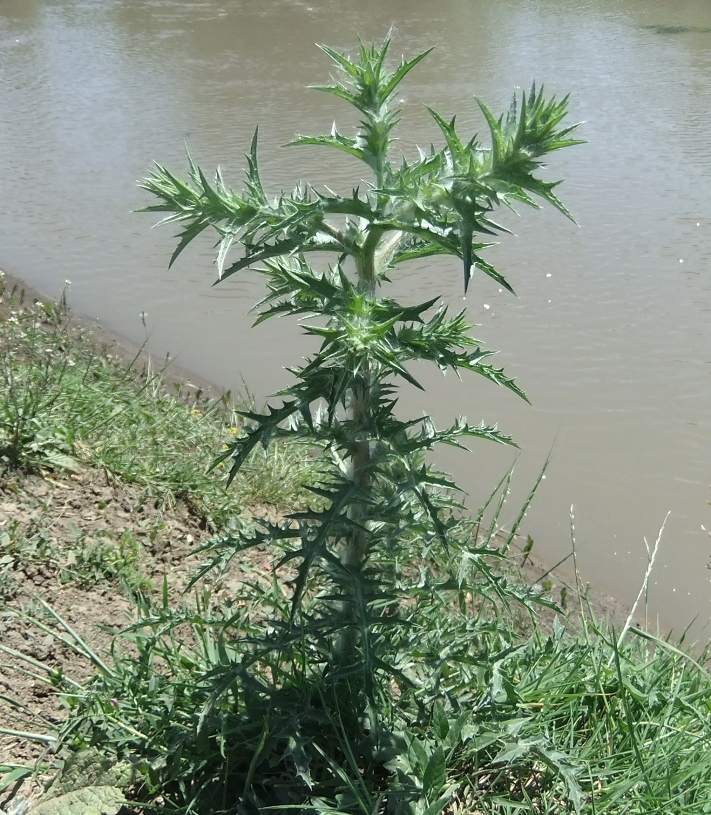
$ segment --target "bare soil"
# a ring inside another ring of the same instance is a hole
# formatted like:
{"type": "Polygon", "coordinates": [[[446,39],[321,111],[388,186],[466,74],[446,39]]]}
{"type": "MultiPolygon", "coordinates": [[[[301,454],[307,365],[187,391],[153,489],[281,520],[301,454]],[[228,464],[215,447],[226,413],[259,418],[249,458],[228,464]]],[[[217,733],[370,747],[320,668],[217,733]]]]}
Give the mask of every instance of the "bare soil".
{"type": "MultiPolygon", "coordinates": [[[[99,540],[114,542],[126,532],[140,542],[141,571],[159,591],[166,575],[173,594],[181,593],[201,560],[194,552],[208,534],[184,504],[156,508],[137,487],[110,479],[99,471],[87,469],[75,474],[15,475],[0,481],[0,558],[8,556],[6,531],[13,527],[13,539],[33,537],[40,531],[56,557],[37,559],[18,553],[13,561],[0,567],[0,643],[80,681],[93,672],[90,663],[32,622],[31,615],[51,624],[38,599],[50,605],[96,652],[106,654],[111,641],[111,631],[130,624],[131,600],[115,581],[97,576],[93,581],[73,579],[65,563],[77,540],[99,540]]],[[[0,654],[0,727],[40,733],[62,720],[64,713],[52,688],[38,678],[42,672],[21,660],[4,654],[0,654]]],[[[46,749],[43,744],[0,734],[0,764],[24,764],[37,759],[46,749]]],[[[217,590],[231,594],[241,582],[255,579],[255,574],[266,574],[269,567],[264,554],[257,551],[233,568],[217,590]]]]}

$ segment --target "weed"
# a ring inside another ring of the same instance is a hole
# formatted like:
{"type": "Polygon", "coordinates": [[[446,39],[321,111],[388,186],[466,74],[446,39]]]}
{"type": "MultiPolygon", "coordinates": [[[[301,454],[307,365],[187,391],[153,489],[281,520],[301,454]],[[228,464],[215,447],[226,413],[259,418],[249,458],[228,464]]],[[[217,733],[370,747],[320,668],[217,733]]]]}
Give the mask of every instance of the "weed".
{"type": "MultiPolygon", "coordinates": [[[[298,143],[327,145],[364,161],[375,174],[370,189],[347,198],[300,189],[271,203],[260,186],[255,139],[248,160],[247,194],[241,196],[226,187],[219,173],[214,188],[192,161],[190,183],[160,168],[146,184],[184,229],[177,253],[209,224],[219,227],[221,276],[260,262],[270,288],[263,316],[284,312],[326,315],[306,330],[324,340],[320,352],[302,368],[279,406],[246,411],[212,470],[231,460],[230,478],[264,464],[254,458],[259,445],[294,440],[329,453],[330,463],[310,471],[316,500],[284,515],[243,524],[233,519],[205,549],[206,563],[193,580],[264,543],[270,543],[270,573],[245,581],[223,602],[203,588],[181,604],[172,599],[166,580],[160,599],[136,595],[133,624],[114,634],[110,654],[99,653],[44,602],[34,624],[90,663],[94,676],[84,683],[0,643],[0,652],[24,663],[33,676],[61,694],[67,721],[24,736],[50,745],[66,762],[56,786],[74,797],[96,792],[97,780],[112,775],[101,806],[118,807],[121,794],[130,794],[137,808],[193,815],[250,815],[279,809],[328,815],[432,815],[462,813],[594,813],[598,815],[702,815],[711,801],[711,680],[703,664],[678,646],[625,623],[621,634],[594,619],[582,603],[582,633],[570,632],[558,617],[547,635],[536,625],[536,610],[553,603],[511,577],[506,553],[536,486],[505,537],[498,525],[512,474],[506,475],[473,521],[462,516],[452,481],[426,462],[423,454],[440,441],[456,445],[467,435],[509,442],[494,426],[471,426],[463,419],[441,432],[428,419],[403,423],[393,415],[396,378],[414,383],[403,363],[424,356],[446,367],[470,369],[521,394],[470,339],[463,315],[427,314],[434,301],[409,308],[377,295],[377,288],[400,261],[445,253],[462,257],[466,286],[475,263],[485,273],[505,282],[480,256],[472,235],[498,229],[488,215],[501,201],[531,203],[535,194],[562,210],[551,184],[534,177],[541,155],[573,142],[559,126],[566,106],[534,91],[504,121],[481,106],[494,139],[490,151],[460,139],[454,124],[433,113],[447,145],[395,170],[386,153],[398,114],[386,105],[397,84],[425,53],[386,73],[389,38],[379,47],[361,44],[358,64],[327,47],[344,80],[323,89],[353,103],[364,116],[355,139],[339,135],[300,138],[298,143]],[[305,254],[317,250],[336,251],[336,266],[320,275],[307,264],[305,254]],[[247,254],[224,271],[227,251],[240,241],[247,254]],[[520,608],[531,614],[532,634],[521,634],[520,608]]],[[[156,501],[186,496],[198,506],[216,487],[184,459],[170,466],[157,455],[187,441],[211,408],[180,406],[157,391],[150,395],[170,417],[170,432],[132,412],[151,388],[150,376],[127,403],[125,386],[86,366],[100,396],[83,399],[102,420],[103,437],[81,436],[87,456],[112,473],[137,480],[156,501]],[[141,438],[158,473],[149,473],[130,449],[141,438]]],[[[84,541],[81,567],[95,576],[118,565],[99,547],[96,554],[84,541]]],[[[125,540],[124,561],[140,555],[132,540],[125,540]]],[[[226,442],[224,422],[210,441],[226,442]]]]}
{"type": "Polygon", "coordinates": [[[145,574],[144,552],[140,542],[129,532],[116,534],[109,530],[99,534],[81,533],[77,530],[71,539],[60,544],[45,532],[40,519],[28,528],[23,528],[15,521],[0,531],[0,598],[7,599],[13,596],[18,585],[17,575],[21,574],[28,580],[39,576],[43,581],[54,577],[61,585],[70,583],[85,588],[91,588],[102,583],[116,583],[130,593],[152,589],[152,583],[145,574]]]}
{"type": "Polygon", "coordinates": [[[487,149],[475,137],[463,141],[454,123],[429,110],[446,143],[441,150],[422,151],[414,164],[393,155],[400,110],[393,107],[400,82],[430,53],[426,51],[389,69],[390,34],[381,45],[360,43],[357,60],[321,45],[339,73],[333,84],[318,87],[351,105],[361,118],[354,138],[339,133],[334,125],[331,135],[299,136],[292,144],[338,149],[361,162],[370,182],[347,197],[298,184],[292,194],[270,199],[261,183],[256,130],[248,156],[245,191],[239,194],[227,186],[218,168],[213,185],[190,157],[190,176],[186,181],[160,165],[140,184],[159,201],[144,211],[167,213],[163,223],[179,223],[182,228],[171,265],[189,243],[210,226],[218,233],[217,269],[220,280],[246,269],[264,276],[268,292],[258,306],[258,323],[283,314],[305,319],[303,331],[321,341],[320,351],[292,371],[295,380],[265,412],[245,411],[246,433],[229,444],[215,465],[231,461],[230,480],[238,476],[254,449],[280,439],[300,440],[330,455],[334,462],[312,489],[324,506],[290,514],[285,524],[264,523],[261,531],[231,538],[235,554],[262,542],[280,550],[283,564],[298,564],[292,597],[291,623],[298,624],[311,581],[328,581],[327,599],[303,629],[322,657],[352,681],[357,670],[365,693],[372,694],[377,673],[390,671],[382,628],[403,588],[391,579],[391,566],[410,537],[446,547],[459,532],[453,511],[462,509],[454,497],[459,489],[451,478],[428,464],[424,455],[441,443],[462,448],[465,439],[480,438],[503,444],[515,443],[494,425],[471,424],[460,415],[450,428],[437,429],[429,416],[403,421],[396,412],[400,386],[423,388],[408,369],[409,362],[434,362],[441,371],[472,372],[526,399],[524,392],[504,372],[488,363],[492,354],[473,339],[464,311],[451,318],[436,296],[423,303],[403,304],[381,294],[393,275],[411,260],[449,254],[464,263],[464,292],[477,269],[512,291],[510,284],[480,253],[488,247],[478,237],[506,231],[492,220],[498,207],[543,200],[571,217],[554,192],[559,182],[545,182],[539,175],[545,155],[581,142],[570,135],[578,125],[563,126],[568,100],[547,99],[535,86],[513,102],[504,121],[479,101],[493,144],[487,149]],[[335,259],[325,272],[314,267],[309,260],[315,251],[335,259]],[[238,245],[243,254],[227,266],[227,258],[238,245]]]}
{"type": "Polygon", "coordinates": [[[99,536],[80,535],[72,542],[59,570],[59,580],[63,583],[72,582],[85,587],[92,587],[103,582],[116,582],[130,593],[153,589],[153,584],[145,575],[143,548],[137,539],[129,532],[123,532],[118,536],[118,540],[112,540],[115,536],[110,533],[99,536]]]}
{"type": "Polygon", "coordinates": [[[0,324],[2,336],[0,343],[0,466],[33,468],[41,465],[72,468],[77,464],[71,456],[72,438],[66,427],[53,421],[53,408],[62,395],[63,384],[71,361],[67,356],[61,306],[54,309],[44,306],[28,311],[20,307],[10,311],[0,324]]]}
{"type": "MultiPolygon", "coordinates": [[[[134,769],[133,795],[146,802],[159,798],[168,811],[205,814],[265,811],[273,806],[328,813],[525,812],[567,813],[700,815],[706,813],[711,785],[710,677],[700,662],[670,643],[632,627],[621,644],[615,631],[585,613],[584,635],[572,635],[560,619],[547,636],[535,628],[531,636],[522,639],[497,597],[473,606],[456,586],[463,551],[447,559],[428,557],[404,578],[420,587],[402,610],[407,623],[391,630],[392,683],[376,695],[377,712],[363,701],[359,687],[313,671],[309,642],[289,627],[289,597],[277,581],[244,586],[232,600],[218,605],[203,591],[188,605],[172,600],[166,583],[160,601],[137,600],[135,622],[116,636],[110,660],[96,655],[65,621],[47,609],[37,622],[94,665],[95,677],[84,684],[34,662],[30,668],[60,692],[70,715],[67,723],[39,736],[50,740],[62,754],[98,748],[100,756],[120,766],[128,759],[134,769]]],[[[507,596],[519,589],[497,577],[496,586],[507,596]]],[[[489,581],[474,567],[468,579],[489,581]]]]}

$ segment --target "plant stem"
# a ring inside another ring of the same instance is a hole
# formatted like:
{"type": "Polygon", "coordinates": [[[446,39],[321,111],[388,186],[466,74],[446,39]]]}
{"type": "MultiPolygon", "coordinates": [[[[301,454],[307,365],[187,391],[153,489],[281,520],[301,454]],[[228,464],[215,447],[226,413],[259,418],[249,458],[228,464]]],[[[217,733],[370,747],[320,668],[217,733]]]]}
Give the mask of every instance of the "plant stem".
{"type": "MultiPolygon", "coordinates": [[[[350,477],[361,495],[369,495],[371,490],[371,461],[370,442],[372,373],[367,355],[362,361],[353,383],[348,403],[347,416],[353,430],[353,440],[350,465],[350,477]]],[[[340,557],[342,565],[353,573],[359,573],[368,557],[367,530],[369,508],[365,501],[355,501],[349,509],[349,518],[357,524],[343,543],[340,557]]],[[[355,258],[359,284],[370,301],[376,296],[377,282],[375,263],[375,253],[382,231],[374,229],[369,231],[361,252],[355,258]]],[[[356,594],[351,590],[351,596],[344,600],[342,608],[352,626],[346,628],[340,640],[337,650],[341,660],[349,660],[359,639],[356,625],[356,594]]],[[[350,587],[355,587],[357,581],[349,580],[350,587]]]]}

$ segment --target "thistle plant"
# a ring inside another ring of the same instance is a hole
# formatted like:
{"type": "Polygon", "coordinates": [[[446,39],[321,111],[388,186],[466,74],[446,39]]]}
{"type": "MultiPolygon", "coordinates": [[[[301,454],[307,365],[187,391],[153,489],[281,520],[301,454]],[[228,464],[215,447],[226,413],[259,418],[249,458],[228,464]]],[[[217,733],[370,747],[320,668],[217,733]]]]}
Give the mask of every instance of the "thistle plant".
{"type": "Polygon", "coordinates": [[[452,315],[434,299],[407,305],[384,294],[387,282],[409,262],[445,254],[463,263],[465,293],[475,270],[513,292],[505,277],[481,256],[491,236],[508,231],[493,219],[496,209],[547,202],[570,218],[555,192],[559,182],[545,181],[538,175],[548,154],[580,142],[571,135],[577,125],[563,125],[568,99],[547,98],[536,87],[514,99],[507,114],[497,118],[483,102],[477,101],[490,132],[491,146],[459,134],[455,121],[428,109],[445,144],[420,151],[417,160],[407,160],[393,148],[401,114],[394,103],[397,87],[430,51],[388,68],[389,35],[380,46],[361,42],[356,60],[323,45],[338,74],[331,84],[316,87],[357,109],[361,119],[353,137],[340,133],[334,125],[329,135],[298,136],[290,145],[333,148],[360,162],[369,179],[346,196],[304,185],[270,199],[261,182],[255,131],[247,161],[245,190],[234,192],[218,170],[212,183],[189,156],[189,179],[183,179],[159,164],[140,185],[160,200],[144,210],[169,213],[161,222],[181,225],[171,265],[189,243],[209,227],[218,233],[217,265],[219,281],[244,270],[262,274],[268,291],[258,306],[257,324],[281,314],[299,317],[304,332],[320,339],[320,348],[299,367],[292,368],[293,380],[263,412],[243,411],[244,431],[214,462],[230,462],[229,479],[233,479],[256,446],[291,437],[323,450],[334,461],[329,475],[312,488],[319,501],[279,523],[264,522],[257,532],[224,539],[220,547],[231,556],[250,546],[269,542],[283,552],[278,565],[292,569],[291,626],[297,637],[307,629],[318,659],[332,671],[362,670],[366,680],[386,665],[376,644],[395,617],[399,583],[382,563],[414,539],[424,548],[447,543],[457,523],[452,512],[457,486],[424,460],[426,452],[441,443],[460,447],[471,436],[509,445],[514,442],[493,424],[471,424],[461,416],[448,428],[438,430],[428,416],[405,420],[396,411],[398,389],[404,384],[422,389],[407,364],[427,359],[443,371],[471,371],[525,399],[524,391],[489,360],[492,354],[473,339],[464,311],[452,315]],[[316,252],[331,260],[317,268],[311,259],[316,252]],[[320,586],[317,607],[305,600],[320,586]]]}

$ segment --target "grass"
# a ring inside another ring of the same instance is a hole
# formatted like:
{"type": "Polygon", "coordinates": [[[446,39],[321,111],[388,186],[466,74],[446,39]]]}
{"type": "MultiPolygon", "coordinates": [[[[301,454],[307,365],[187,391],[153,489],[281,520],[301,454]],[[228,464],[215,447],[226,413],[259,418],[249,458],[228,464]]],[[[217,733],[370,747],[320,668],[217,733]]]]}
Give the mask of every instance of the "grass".
{"type": "Polygon", "coordinates": [[[128,531],[117,533],[106,531],[99,534],[76,533],[61,545],[45,534],[39,526],[26,535],[16,524],[12,523],[0,533],[0,599],[13,597],[17,586],[17,573],[22,572],[25,578],[31,578],[40,572],[50,571],[56,575],[60,586],[71,582],[81,588],[92,588],[103,583],[119,584],[127,593],[151,591],[153,585],[144,568],[145,554],[141,542],[128,531]]]}
{"type": "Polygon", "coordinates": [[[178,384],[172,394],[164,382],[163,371],[136,370],[137,359],[129,366],[105,351],[98,350],[88,330],[74,323],[69,317],[63,295],[58,305],[43,302],[26,307],[17,291],[6,291],[0,276],[0,300],[4,300],[4,313],[0,313],[0,471],[75,470],[85,465],[102,471],[109,477],[140,485],[145,499],[166,508],[182,499],[208,528],[217,529],[248,506],[267,504],[282,508],[302,504],[307,496],[303,484],[313,477],[317,467],[300,448],[277,446],[269,457],[257,450],[233,490],[226,491],[221,471],[208,472],[206,467],[223,445],[241,431],[242,425],[227,396],[210,401],[198,389],[185,399],[178,384]]]}
{"type": "Polygon", "coordinates": [[[358,699],[350,699],[357,720],[343,721],[345,686],[309,668],[312,657],[300,650],[295,636],[289,649],[266,649],[264,635],[288,620],[288,596],[277,586],[248,588],[227,604],[213,604],[205,593],[193,605],[177,602],[167,593],[157,602],[139,601],[134,624],[117,635],[111,660],[98,660],[68,625],[45,608],[44,624],[94,665],[95,677],[80,684],[46,670],[46,683],[60,691],[71,718],[51,735],[63,756],[96,748],[116,764],[129,760],[140,774],[130,793],[143,801],[161,799],[165,811],[204,813],[260,812],[274,806],[318,812],[570,813],[708,813],[711,800],[710,678],[702,662],[669,643],[633,628],[619,647],[616,632],[586,613],[583,635],[568,631],[561,620],[547,637],[539,631],[524,639],[508,626],[505,613],[455,603],[446,590],[413,605],[389,648],[399,676],[378,684],[371,710],[358,699]]]}
{"type": "MultiPolygon", "coordinates": [[[[583,598],[576,628],[561,614],[545,632],[537,610],[550,602],[518,581],[497,535],[507,478],[477,519],[455,525],[446,551],[414,536],[398,542],[398,552],[379,552],[372,568],[389,571],[406,599],[381,598],[386,610],[371,638],[371,680],[367,689],[330,669],[309,626],[319,624],[325,584],[315,577],[304,591],[304,613],[296,622],[291,614],[289,579],[276,579],[277,551],[266,570],[219,594],[197,581],[193,595],[177,595],[167,580],[156,588],[146,583],[145,558],[161,522],[147,518],[144,533],[71,531],[60,544],[53,536],[51,503],[29,522],[5,524],[0,532],[0,588],[22,569],[54,568],[59,580],[79,587],[123,582],[133,599],[132,622],[111,634],[109,649],[100,650],[46,602],[35,600],[34,610],[7,609],[87,665],[74,674],[0,642],[0,656],[57,696],[65,717],[28,720],[25,736],[50,749],[40,761],[57,775],[53,784],[23,811],[73,813],[157,811],[188,815],[249,814],[284,808],[287,812],[417,815],[568,813],[599,815],[694,815],[711,812],[711,686],[706,657],[632,626],[618,630],[595,617],[583,598]]],[[[195,396],[187,402],[165,389],[158,374],[125,366],[96,349],[86,331],[72,324],[63,306],[22,306],[18,293],[5,292],[0,333],[0,445],[4,484],[17,490],[32,477],[67,482],[87,468],[132,487],[132,513],[157,504],[166,515],[181,501],[215,534],[204,555],[219,565],[234,556],[233,525],[255,503],[293,509],[307,499],[303,483],[317,480],[321,465],[299,448],[278,446],[274,455],[256,454],[247,474],[228,493],[221,474],[204,466],[240,427],[227,403],[195,396]]],[[[0,790],[12,791],[33,769],[25,763],[0,763],[0,790]]],[[[1,706],[22,707],[4,695],[1,706]]]]}

